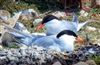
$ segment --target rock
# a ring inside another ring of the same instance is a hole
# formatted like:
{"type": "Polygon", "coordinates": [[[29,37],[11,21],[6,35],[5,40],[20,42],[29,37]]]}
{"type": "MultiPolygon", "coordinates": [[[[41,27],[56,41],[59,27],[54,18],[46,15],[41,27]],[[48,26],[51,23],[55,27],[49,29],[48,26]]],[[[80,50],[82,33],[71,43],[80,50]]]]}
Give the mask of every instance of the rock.
{"type": "Polygon", "coordinates": [[[7,32],[6,31],[2,37],[2,45],[5,46],[9,47],[9,46],[13,44],[12,42],[14,39],[12,35],[11,35],[7,32]]]}
{"type": "MultiPolygon", "coordinates": [[[[41,47],[36,46],[26,47],[16,49],[10,48],[11,49],[5,48],[7,49],[1,49],[0,52],[0,65],[5,65],[3,64],[8,65],[14,64],[17,65],[15,64],[22,65],[26,65],[24,64],[29,65],[73,65],[71,64],[78,65],[90,65],[90,63],[94,64],[95,65],[95,62],[93,60],[89,60],[85,58],[92,55],[88,53],[88,49],[93,48],[94,48],[94,51],[99,53],[96,53],[97,56],[97,54],[100,55],[100,52],[97,51],[100,51],[100,46],[91,44],[92,45],[83,46],[77,50],[77,52],[70,53],[69,55],[67,54],[66,53],[67,57],[68,58],[63,58],[63,56],[62,58],[63,54],[60,53],[62,52],[55,52],[50,50],[48,51],[45,49],[41,47]],[[87,61],[85,62],[80,62],[82,61],[87,61]],[[6,63],[10,62],[9,63],[9,64],[6,63]]],[[[65,56],[65,54],[63,55],[65,56]]]]}
{"type": "Polygon", "coordinates": [[[42,65],[43,62],[45,65],[46,65],[47,61],[52,62],[53,62],[52,58],[53,60],[53,56],[51,55],[49,55],[51,54],[44,49],[39,47],[29,47],[25,49],[6,49],[0,50],[0,58],[0,65],[2,65],[2,63],[6,62],[5,63],[6,65],[11,65],[12,63],[12,65],[17,63],[17,64],[21,65],[19,64],[24,64],[25,65],[25,64],[29,65],[33,65],[37,64],[38,65],[42,65]],[[4,60],[7,59],[9,60],[9,63],[10,64],[7,64],[8,61],[4,60]],[[1,61],[5,61],[4,62],[1,62],[1,61]]]}
{"type": "Polygon", "coordinates": [[[88,31],[96,31],[97,29],[95,27],[87,26],[86,29],[88,31]]]}
{"type": "Polygon", "coordinates": [[[52,64],[53,65],[63,65],[58,61],[52,64]]]}
{"type": "Polygon", "coordinates": [[[55,16],[57,17],[60,18],[66,17],[66,13],[65,12],[57,11],[51,14],[55,16]]]}
{"type": "Polygon", "coordinates": [[[100,34],[100,29],[98,31],[100,34]]]}
{"type": "MultiPolygon", "coordinates": [[[[5,19],[1,17],[0,22],[0,24],[3,23],[4,23],[10,26],[10,27],[14,27],[16,23],[20,16],[21,12],[16,12],[18,13],[14,13],[15,15],[6,19],[5,19]]],[[[0,29],[0,33],[3,33],[5,30],[3,25],[0,25],[0,29]]]]}
{"type": "Polygon", "coordinates": [[[87,15],[88,17],[88,13],[83,10],[80,11],[80,16],[86,17],[87,15]]]}
{"type": "Polygon", "coordinates": [[[0,47],[1,50],[3,48],[1,44],[0,47]]]}
{"type": "Polygon", "coordinates": [[[2,43],[1,36],[2,34],[0,32],[0,45],[2,43]]]}
{"type": "Polygon", "coordinates": [[[96,4],[100,6],[100,0],[96,0],[96,4]]]}
{"type": "Polygon", "coordinates": [[[10,18],[11,15],[8,11],[4,10],[0,10],[0,17],[6,20],[9,18],[10,18]]]}
{"type": "Polygon", "coordinates": [[[93,44],[98,44],[100,47],[100,39],[96,39],[93,44]]]}
{"type": "Polygon", "coordinates": [[[79,62],[76,64],[73,65],[90,65],[84,62],[79,62]]]}
{"type": "Polygon", "coordinates": [[[29,47],[23,44],[21,44],[20,49],[27,49],[29,47]]]}
{"type": "MultiPolygon", "coordinates": [[[[5,42],[2,44],[8,44],[9,41],[12,41],[12,36],[7,32],[10,31],[6,29],[5,26],[1,25],[0,24],[1,28],[0,26],[1,30],[0,28],[1,32],[0,31],[1,35],[1,42],[5,42]]],[[[4,23],[7,25],[6,26],[13,28],[18,20],[20,16],[21,12],[14,13],[14,16],[11,17],[6,20],[2,20],[6,22],[7,20],[8,24],[4,23]]]]}
{"type": "MultiPolygon", "coordinates": [[[[0,10],[0,19],[1,17],[0,22],[1,25],[2,22],[1,21],[6,20],[8,20],[9,19],[11,15],[8,11],[4,10],[0,10]],[[2,18],[4,20],[1,20],[2,18]]],[[[4,26],[0,25],[0,30],[0,34],[4,33],[4,26]]],[[[6,21],[5,21],[6,23],[8,22],[6,21]]]]}
{"type": "Polygon", "coordinates": [[[33,20],[35,18],[33,17],[38,17],[38,13],[33,9],[26,9],[28,10],[23,10],[20,18],[22,20],[33,20]]]}
{"type": "Polygon", "coordinates": [[[97,65],[94,60],[88,60],[85,62],[89,65],[97,65]]]}
{"type": "Polygon", "coordinates": [[[100,19],[100,14],[93,13],[91,17],[92,19],[97,20],[99,21],[100,19]]]}
{"type": "Polygon", "coordinates": [[[9,22],[9,26],[13,28],[18,20],[19,20],[20,17],[22,12],[20,12],[22,11],[16,12],[12,13],[15,14],[6,21],[9,22]]]}
{"type": "Polygon", "coordinates": [[[98,46],[100,46],[100,43],[98,43],[98,46]]]}
{"type": "Polygon", "coordinates": [[[5,32],[4,27],[5,26],[1,25],[2,24],[1,21],[3,20],[0,20],[0,43],[1,41],[1,39],[4,32],[5,32]]]}

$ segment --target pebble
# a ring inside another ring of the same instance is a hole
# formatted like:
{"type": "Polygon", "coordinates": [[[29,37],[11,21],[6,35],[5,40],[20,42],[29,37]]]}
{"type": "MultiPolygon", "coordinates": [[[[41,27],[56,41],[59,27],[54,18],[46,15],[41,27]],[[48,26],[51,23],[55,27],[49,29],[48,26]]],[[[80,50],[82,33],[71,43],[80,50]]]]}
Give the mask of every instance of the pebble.
{"type": "Polygon", "coordinates": [[[85,62],[89,65],[97,65],[94,60],[88,60],[85,62]]]}
{"type": "Polygon", "coordinates": [[[90,65],[84,62],[80,62],[76,64],[73,65],[90,65]]]}
{"type": "MultiPolygon", "coordinates": [[[[96,53],[94,54],[99,55],[100,54],[99,50],[100,52],[100,47],[99,45],[89,44],[91,45],[83,46],[81,47],[74,52],[68,55],[67,53],[67,58],[64,58],[65,54],[64,54],[63,58],[61,55],[61,51],[60,53],[58,52],[54,53],[56,52],[52,52],[51,54],[50,50],[48,51],[42,47],[35,46],[23,48],[13,49],[14,48],[8,49],[4,49],[0,50],[0,65],[4,64],[7,65],[19,65],[17,64],[22,65],[20,64],[25,65],[25,64],[30,65],[74,65],[72,64],[77,65],[90,65],[91,62],[93,65],[95,65],[95,62],[93,60],[89,60],[88,56],[91,56],[91,54],[89,50],[91,49],[96,53]],[[87,62],[82,62],[85,61],[87,62]]],[[[91,53],[93,54],[95,53],[91,53]]]]}
{"type": "Polygon", "coordinates": [[[87,26],[86,29],[88,31],[96,31],[97,29],[95,27],[87,26]]]}
{"type": "Polygon", "coordinates": [[[51,14],[55,16],[57,17],[60,18],[66,17],[66,13],[64,12],[57,11],[51,14]]]}
{"type": "Polygon", "coordinates": [[[89,13],[88,13],[83,10],[80,11],[81,16],[86,17],[87,17],[89,13]]]}
{"type": "Polygon", "coordinates": [[[1,44],[0,47],[1,50],[3,48],[1,44]]]}
{"type": "Polygon", "coordinates": [[[63,65],[58,61],[52,64],[53,65],[63,65]]]}
{"type": "Polygon", "coordinates": [[[35,17],[38,17],[38,13],[33,9],[26,9],[28,10],[23,10],[20,18],[22,20],[31,20],[35,17]]]}

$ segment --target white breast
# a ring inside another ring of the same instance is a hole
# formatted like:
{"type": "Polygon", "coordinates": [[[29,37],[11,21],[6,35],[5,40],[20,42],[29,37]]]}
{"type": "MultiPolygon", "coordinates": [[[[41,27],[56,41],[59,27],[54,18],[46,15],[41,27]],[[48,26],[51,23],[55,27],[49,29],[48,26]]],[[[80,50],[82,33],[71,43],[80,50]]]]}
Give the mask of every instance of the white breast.
{"type": "Polygon", "coordinates": [[[59,38],[61,45],[62,50],[66,50],[66,51],[70,52],[74,50],[74,45],[75,37],[74,36],[64,35],[59,38]]]}

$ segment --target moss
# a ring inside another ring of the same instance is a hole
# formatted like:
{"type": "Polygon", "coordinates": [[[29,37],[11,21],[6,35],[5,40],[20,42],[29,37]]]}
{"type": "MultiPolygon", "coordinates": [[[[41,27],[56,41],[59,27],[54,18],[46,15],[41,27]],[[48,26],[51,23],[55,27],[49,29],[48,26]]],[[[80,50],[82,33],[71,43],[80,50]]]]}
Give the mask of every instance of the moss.
{"type": "Polygon", "coordinates": [[[25,25],[25,27],[29,29],[29,28],[33,28],[34,27],[32,22],[34,21],[31,20],[24,20],[20,21],[25,25]]]}
{"type": "Polygon", "coordinates": [[[91,18],[89,16],[85,17],[82,17],[82,16],[78,18],[79,20],[79,22],[84,22],[89,19],[91,18]]]}
{"type": "Polygon", "coordinates": [[[22,0],[18,1],[6,0],[0,0],[0,9],[3,9],[8,11],[12,13],[13,12],[25,9],[29,9],[29,8],[33,9],[38,10],[43,13],[44,12],[48,11],[49,10],[53,10],[60,9],[59,6],[60,8],[60,4],[59,4],[55,1],[50,2],[42,1],[38,0],[40,1],[36,0],[22,0]]]}
{"type": "Polygon", "coordinates": [[[22,2],[15,2],[11,0],[0,0],[0,6],[1,4],[0,8],[8,11],[11,13],[22,10],[31,8],[32,9],[36,9],[37,10],[35,5],[33,4],[26,3],[21,1],[22,2]]]}
{"type": "Polygon", "coordinates": [[[94,8],[89,12],[92,13],[100,13],[100,8],[94,8]]]}
{"type": "Polygon", "coordinates": [[[100,56],[98,55],[91,55],[89,58],[95,61],[97,65],[100,65],[100,56]]]}
{"type": "Polygon", "coordinates": [[[8,49],[9,48],[19,48],[19,47],[16,43],[12,42],[14,44],[9,45],[8,49]]]}
{"type": "Polygon", "coordinates": [[[87,25],[95,27],[99,29],[100,27],[100,22],[93,22],[87,25]]]}

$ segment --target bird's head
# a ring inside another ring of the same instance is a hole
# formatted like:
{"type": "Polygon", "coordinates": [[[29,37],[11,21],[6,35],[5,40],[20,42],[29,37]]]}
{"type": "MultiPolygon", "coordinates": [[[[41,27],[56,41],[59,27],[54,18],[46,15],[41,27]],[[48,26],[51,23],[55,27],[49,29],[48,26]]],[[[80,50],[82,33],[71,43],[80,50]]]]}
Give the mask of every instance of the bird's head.
{"type": "Polygon", "coordinates": [[[57,33],[57,38],[60,38],[61,40],[61,38],[66,41],[66,42],[70,44],[70,42],[75,43],[73,42],[79,43],[83,43],[84,41],[85,40],[81,37],[77,35],[77,34],[70,30],[65,30],[61,31],[58,35],[57,33]]]}
{"type": "Polygon", "coordinates": [[[56,16],[52,15],[48,15],[46,16],[45,16],[40,24],[36,27],[36,31],[40,30],[40,29],[44,28],[44,25],[48,22],[49,22],[54,19],[58,19],[56,16]]]}

